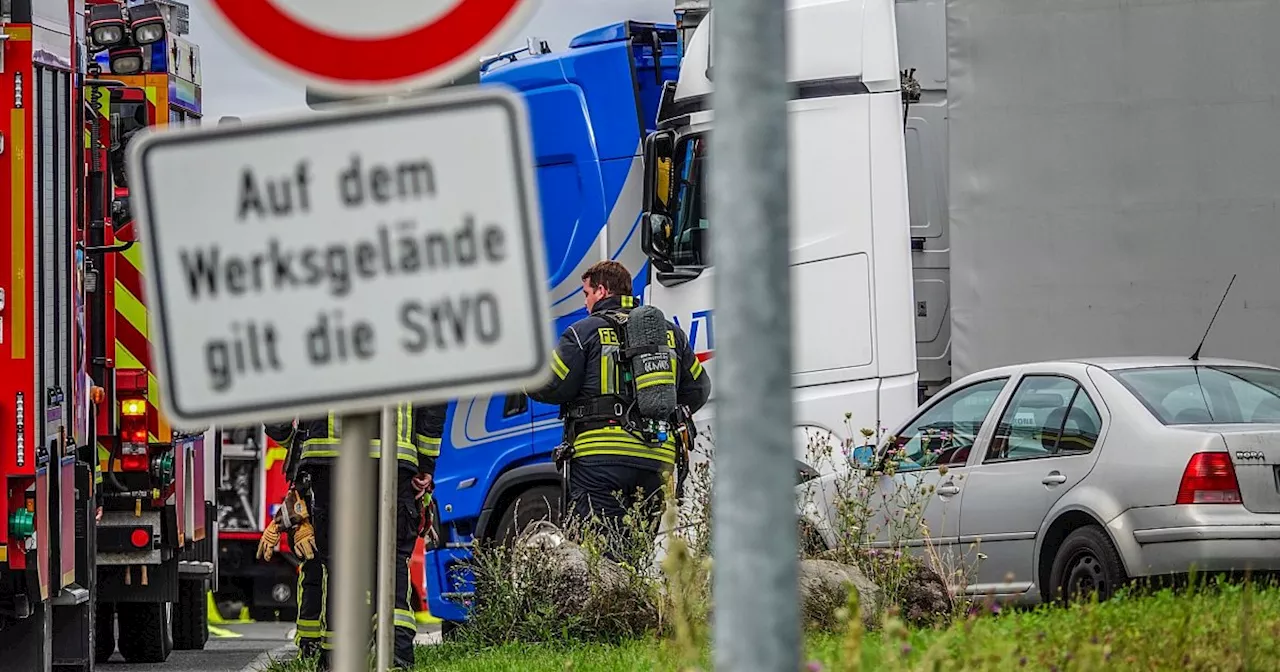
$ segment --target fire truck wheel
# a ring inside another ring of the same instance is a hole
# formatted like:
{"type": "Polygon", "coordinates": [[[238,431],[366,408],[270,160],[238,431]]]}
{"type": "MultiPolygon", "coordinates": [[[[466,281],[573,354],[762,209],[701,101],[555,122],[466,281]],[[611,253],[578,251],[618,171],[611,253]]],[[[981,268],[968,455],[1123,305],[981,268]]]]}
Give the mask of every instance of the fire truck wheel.
{"type": "Polygon", "coordinates": [[[99,603],[96,605],[95,622],[94,659],[96,663],[103,663],[110,659],[116,649],[115,614],[114,603],[99,603]]]}
{"type": "Polygon", "coordinates": [[[208,630],[207,583],[204,579],[179,581],[179,598],[174,616],[173,629],[174,649],[179,650],[203,650],[208,640],[208,630]]]}
{"type": "Polygon", "coordinates": [[[172,612],[170,603],[117,603],[119,633],[118,638],[119,649],[126,662],[133,664],[144,663],[161,663],[166,661],[172,649],[173,643],[171,627],[172,612]]]}

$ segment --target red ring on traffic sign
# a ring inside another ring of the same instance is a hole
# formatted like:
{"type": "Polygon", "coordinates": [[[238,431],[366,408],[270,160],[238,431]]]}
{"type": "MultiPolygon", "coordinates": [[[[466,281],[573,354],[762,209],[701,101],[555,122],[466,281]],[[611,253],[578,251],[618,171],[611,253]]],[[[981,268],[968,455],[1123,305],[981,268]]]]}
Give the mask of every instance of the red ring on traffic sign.
{"type": "Polygon", "coordinates": [[[384,82],[410,78],[454,61],[495,32],[525,0],[463,0],[445,14],[413,31],[394,35],[360,38],[344,37],[317,30],[298,21],[281,10],[269,0],[212,0],[215,7],[242,36],[262,51],[299,70],[335,80],[384,82]],[[369,66],[370,51],[376,54],[377,67],[369,66]]]}

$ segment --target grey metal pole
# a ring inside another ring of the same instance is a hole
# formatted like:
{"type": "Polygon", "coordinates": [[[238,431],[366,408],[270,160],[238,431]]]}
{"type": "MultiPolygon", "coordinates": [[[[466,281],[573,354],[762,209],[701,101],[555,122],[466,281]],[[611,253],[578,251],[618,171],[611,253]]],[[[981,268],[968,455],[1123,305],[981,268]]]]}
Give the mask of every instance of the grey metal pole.
{"type": "Polygon", "coordinates": [[[802,662],[798,588],[796,499],[792,438],[789,243],[789,198],[785,0],[735,0],[716,4],[712,12],[714,86],[710,160],[710,219],[718,223],[710,236],[715,274],[714,296],[718,334],[716,425],[714,516],[714,627],[715,667],[722,670],[795,672],[802,662]]]}
{"type": "Polygon", "coordinates": [[[377,672],[385,672],[391,667],[394,644],[394,606],[396,546],[398,453],[396,411],[396,407],[387,407],[382,410],[379,493],[379,512],[377,594],[377,672]]]}
{"type": "Polygon", "coordinates": [[[333,668],[336,672],[367,672],[372,610],[368,596],[373,585],[375,535],[373,498],[369,496],[375,482],[373,462],[369,457],[370,444],[380,419],[375,413],[342,417],[340,447],[332,506],[336,514],[331,543],[334,564],[329,575],[333,600],[334,633],[333,668]]]}

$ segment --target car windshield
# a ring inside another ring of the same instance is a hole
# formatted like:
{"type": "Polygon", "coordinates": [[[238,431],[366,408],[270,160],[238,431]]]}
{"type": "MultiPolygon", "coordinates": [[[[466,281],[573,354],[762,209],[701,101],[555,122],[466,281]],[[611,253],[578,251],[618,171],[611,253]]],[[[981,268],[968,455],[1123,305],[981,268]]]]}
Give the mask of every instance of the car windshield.
{"type": "Polygon", "coordinates": [[[1280,371],[1255,367],[1229,366],[1186,366],[1144,368],[1113,371],[1113,375],[1123,384],[1165,425],[1206,424],[1280,423],[1280,371]]]}

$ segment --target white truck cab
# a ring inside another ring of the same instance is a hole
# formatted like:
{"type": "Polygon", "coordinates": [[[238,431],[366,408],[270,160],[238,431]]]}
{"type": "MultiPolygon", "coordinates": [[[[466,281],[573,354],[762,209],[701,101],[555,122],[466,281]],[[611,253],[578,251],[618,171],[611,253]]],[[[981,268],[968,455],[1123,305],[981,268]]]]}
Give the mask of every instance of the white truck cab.
{"type": "MultiPolygon", "coordinates": [[[[791,203],[790,219],[793,344],[793,392],[797,459],[819,474],[835,466],[809,463],[807,446],[816,438],[855,438],[862,427],[878,430],[907,416],[918,404],[911,247],[897,35],[893,0],[787,0],[788,78],[794,88],[789,106],[791,203]]],[[[642,244],[650,263],[645,302],[655,304],[684,329],[707,371],[715,375],[712,288],[716,272],[707,237],[733,234],[733,222],[712,222],[708,217],[706,158],[713,121],[711,96],[716,66],[710,49],[715,13],[713,9],[687,42],[678,81],[667,85],[659,111],[658,130],[647,138],[645,212],[641,228],[642,244]]],[[[708,423],[714,412],[715,394],[699,416],[700,424],[708,423]]]]}

